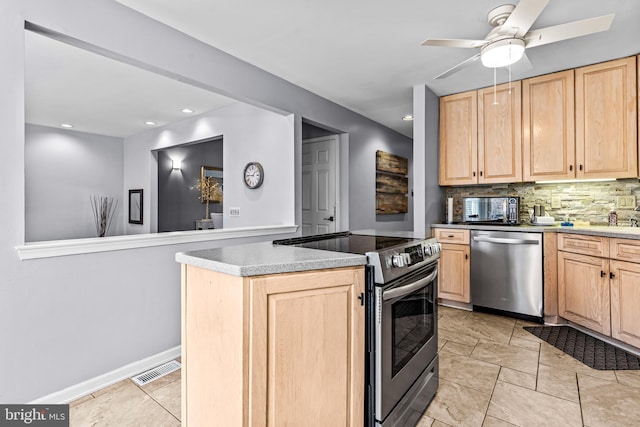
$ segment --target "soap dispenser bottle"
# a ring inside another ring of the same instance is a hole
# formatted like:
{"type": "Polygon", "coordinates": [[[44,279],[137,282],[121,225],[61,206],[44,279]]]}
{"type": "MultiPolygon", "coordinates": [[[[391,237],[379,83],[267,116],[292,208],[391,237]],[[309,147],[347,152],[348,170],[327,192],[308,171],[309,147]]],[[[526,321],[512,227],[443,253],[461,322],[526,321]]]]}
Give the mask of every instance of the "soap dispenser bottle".
{"type": "Polygon", "coordinates": [[[614,209],[612,208],[608,215],[608,225],[611,226],[617,226],[617,220],[618,216],[614,209]]]}

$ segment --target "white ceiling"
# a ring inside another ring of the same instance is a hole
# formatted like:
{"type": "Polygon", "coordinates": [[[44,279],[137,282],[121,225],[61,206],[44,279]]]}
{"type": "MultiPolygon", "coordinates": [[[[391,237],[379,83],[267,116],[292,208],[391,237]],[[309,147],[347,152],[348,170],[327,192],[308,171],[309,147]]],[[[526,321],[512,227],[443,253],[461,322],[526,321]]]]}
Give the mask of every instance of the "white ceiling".
{"type": "MultiPolygon", "coordinates": [[[[116,0],[123,4],[289,81],[368,117],[408,136],[412,136],[412,124],[401,120],[401,116],[412,113],[412,89],[413,85],[426,84],[437,96],[493,85],[493,71],[478,63],[443,80],[432,80],[435,76],[475,54],[478,50],[419,46],[425,38],[453,38],[482,39],[491,29],[486,19],[486,13],[506,0],[404,0],[400,2],[377,0],[334,0],[314,1],[288,0],[247,0],[233,1],[211,0],[116,0]]],[[[81,90],[83,98],[98,87],[98,100],[76,98],[79,79],[96,74],[105,65],[93,64],[96,69],[88,70],[74,66],[62,71],[65,62],[85,65],[97,60],[95,54],[74,52],[72,57],[56,54],[42,62],[41,55],[53,47],[43,45],[39,52],[27,58],[27,116],[43,119],[54,111],[61,114],[76,103],[85,103],[79,108],[86,120],[98,115],[104,123],[110,113],[138,105],[124,119],[138,123],[150,118],[161,123],[176,120],[180,117],[165,117],[158,106],[174,111],[193,99],[203,101],[202,107],[195,106],[197,112],[217,108],[233,101],[164,77],[148,78],[151,73],[104,58],[113,63],[107,78],[85,82],[81,90]],[[156,78],[160,86],[141,89],[156,78]],[[127,85],[128,75],[144,73],[127,85]],[[37,112],[36,108],[52,104],[48,111],[37,112]],[[127,101],[116,106],[111,103],[123,99],[127,101]],[[45,90],[58,90],[43,97],[45,90]],[[120,72],[118,80],[113,78],[115,72],[120,72]],[[118,89],[109,85],[118,81],[118,89]],[[58,104],[67,97],[67,105],[58,104]],[[168,105],[175,97],[175,105],[168,105]]],[[[617,14],[609,31],[529,49],[527,54],[533,68],[513,67],[513,80],[640,53],[640,0],[551,0],[531,29],[539,28],[611,13],[617,14]]],[[[122,135],[140,130],[113,122],[108,131],[95,133],[111,134],[120,126],[122,135]]],[[[508,79],[506,70],[498,70],[498,83],[508,79]]],[[[66,119],[59,115],[53,119],[46,117],[53,126],[66,119]]],[[[48,40],[42,43],[61,43],[48,40]]]]}
{"type": "MultiPolygon", "coordinates": [[[[505,0],[334,0],[312,1],[290,0],[247,0],[233,1],[211,0],[118,0],[119,2],[233,55],[407,135],[412,135],[412,123],[402,121],[401,116],[412,113],[412,86],[425,83],[437,96],[492,85],[494,73],[479,63],[444,80],[432,80],[435,76],[476,53],[474,49],[423,47],[419,44],[426,38],[457,38],[482,39],[491,29],[485,17],[490,10],[505,3],[518,3],[505,0]]],[[[517,79],[640,53],[640,0],[551,0],[531,29],[539,28],[616,12],[611,29],[607,32],[537,47],[526,52],[534,68],[512,75],[517,79]]],[[[503,69],[499,81],[507,81],[508,75],[503,69]]]]}

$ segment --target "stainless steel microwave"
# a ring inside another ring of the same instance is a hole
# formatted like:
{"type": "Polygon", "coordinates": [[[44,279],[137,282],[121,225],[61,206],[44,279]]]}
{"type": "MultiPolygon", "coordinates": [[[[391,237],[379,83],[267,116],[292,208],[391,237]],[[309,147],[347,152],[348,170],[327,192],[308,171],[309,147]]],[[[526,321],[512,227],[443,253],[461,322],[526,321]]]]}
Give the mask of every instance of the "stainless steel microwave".
{"type": "Polygon", "coordinates": [[[519,212],[519,197],[471,197],[463,199],[463,221],[467,223],[492,223],[513,225],[520,223],[519,212]]]}

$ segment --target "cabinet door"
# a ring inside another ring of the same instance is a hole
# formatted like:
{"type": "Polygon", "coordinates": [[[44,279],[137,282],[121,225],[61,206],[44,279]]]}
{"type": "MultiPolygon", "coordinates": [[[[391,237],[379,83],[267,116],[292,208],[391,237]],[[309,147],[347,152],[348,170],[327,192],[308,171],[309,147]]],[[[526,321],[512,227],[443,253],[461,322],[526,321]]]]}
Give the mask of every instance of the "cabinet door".
{"type": "Polygon", "coordinates": [[[524,80],[522,89],[523,141],[523,181],[570,179],[575,178],[575,148],[574,101],[574,70],[561,72],[524,80]]]}
{"type": "Polygon", "coordinates": [[[521,82],[517,81],[480,90],[478,92],[478,182],[487,184],[492,183],[522,182],[521,104],[521,82]]]}
{"type": "Polygon", "coordinates": [[[468,245],[446,244],[442,244],[442,250],[440,254],[439,265],[438,298],[445,299],[467,303],[470,303],[470,248],[468,245]]]}
{"type": "Polygon", "coordinates": [[[561,317],[603,334],[609,336],[611,331],[610,316],[610,305],[608,259],[565,252],[558,252],[558,289],[559,313],[561,317]]]}
{"type": "Polygon", "coordinates": [[[294,274],[266,276],[250,280],[249,288],[251,303],[251,328],[248,349],[250,353],[250,417],[248,426],[362,426],[364,410],[364,309],[358,297],[364,292],[364,268],[327,270],[294,274]]]}
{"type": "Polygon", "coordinates": [[[637,163],[637,130],[636,57],[631,57],[576,69],[576,156],[578,165],[577,178],[622,178],[638,176],[637,163]]]}
{"type": "Polygon", "coordinates": [[[610,284],[611,286],[611,336],[616,339],[620,340],[636,347],[640,347],[640,264],[611,260],[610,263],[610,268],[612,275],[610,284]]]}
{"type": "Polygon", "coordinates": [[[476,91],[472,91],[443,97],[440,100],[440,144],[439,185],[464,185],[477,183],[476,169],[477,165],[477,96],[476,91]]]}

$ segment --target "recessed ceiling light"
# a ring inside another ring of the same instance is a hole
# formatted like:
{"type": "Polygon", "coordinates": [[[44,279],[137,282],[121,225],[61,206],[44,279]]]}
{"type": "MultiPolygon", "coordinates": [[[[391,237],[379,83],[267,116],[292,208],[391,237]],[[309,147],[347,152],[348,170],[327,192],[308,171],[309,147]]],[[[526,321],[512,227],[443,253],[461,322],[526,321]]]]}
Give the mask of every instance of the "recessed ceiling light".
{"type": "Polygon", "coordinates": [[[153,126],[157,125],[157,123],[153,121],[146,121],[144,122],[146,125],[153,126]]]}
{"type": "Polygon", "coordinates": [[[183,108],[181,111],[181,112],[186,113],[192,113],[195,111],[189,108],[183,108]]]}
{"type": "Polygon", "coordinates": [[[414,119],[413,115],[406,115],[402,117],[402,120],[405,121],[410,121],[414,120],[414,119]]]}
{"type": "Polygon", "coordinates": [[[62,127],[67,128],[73,128],[73,125],[67,123],[63,123],[59,125],[62,127]]]}

